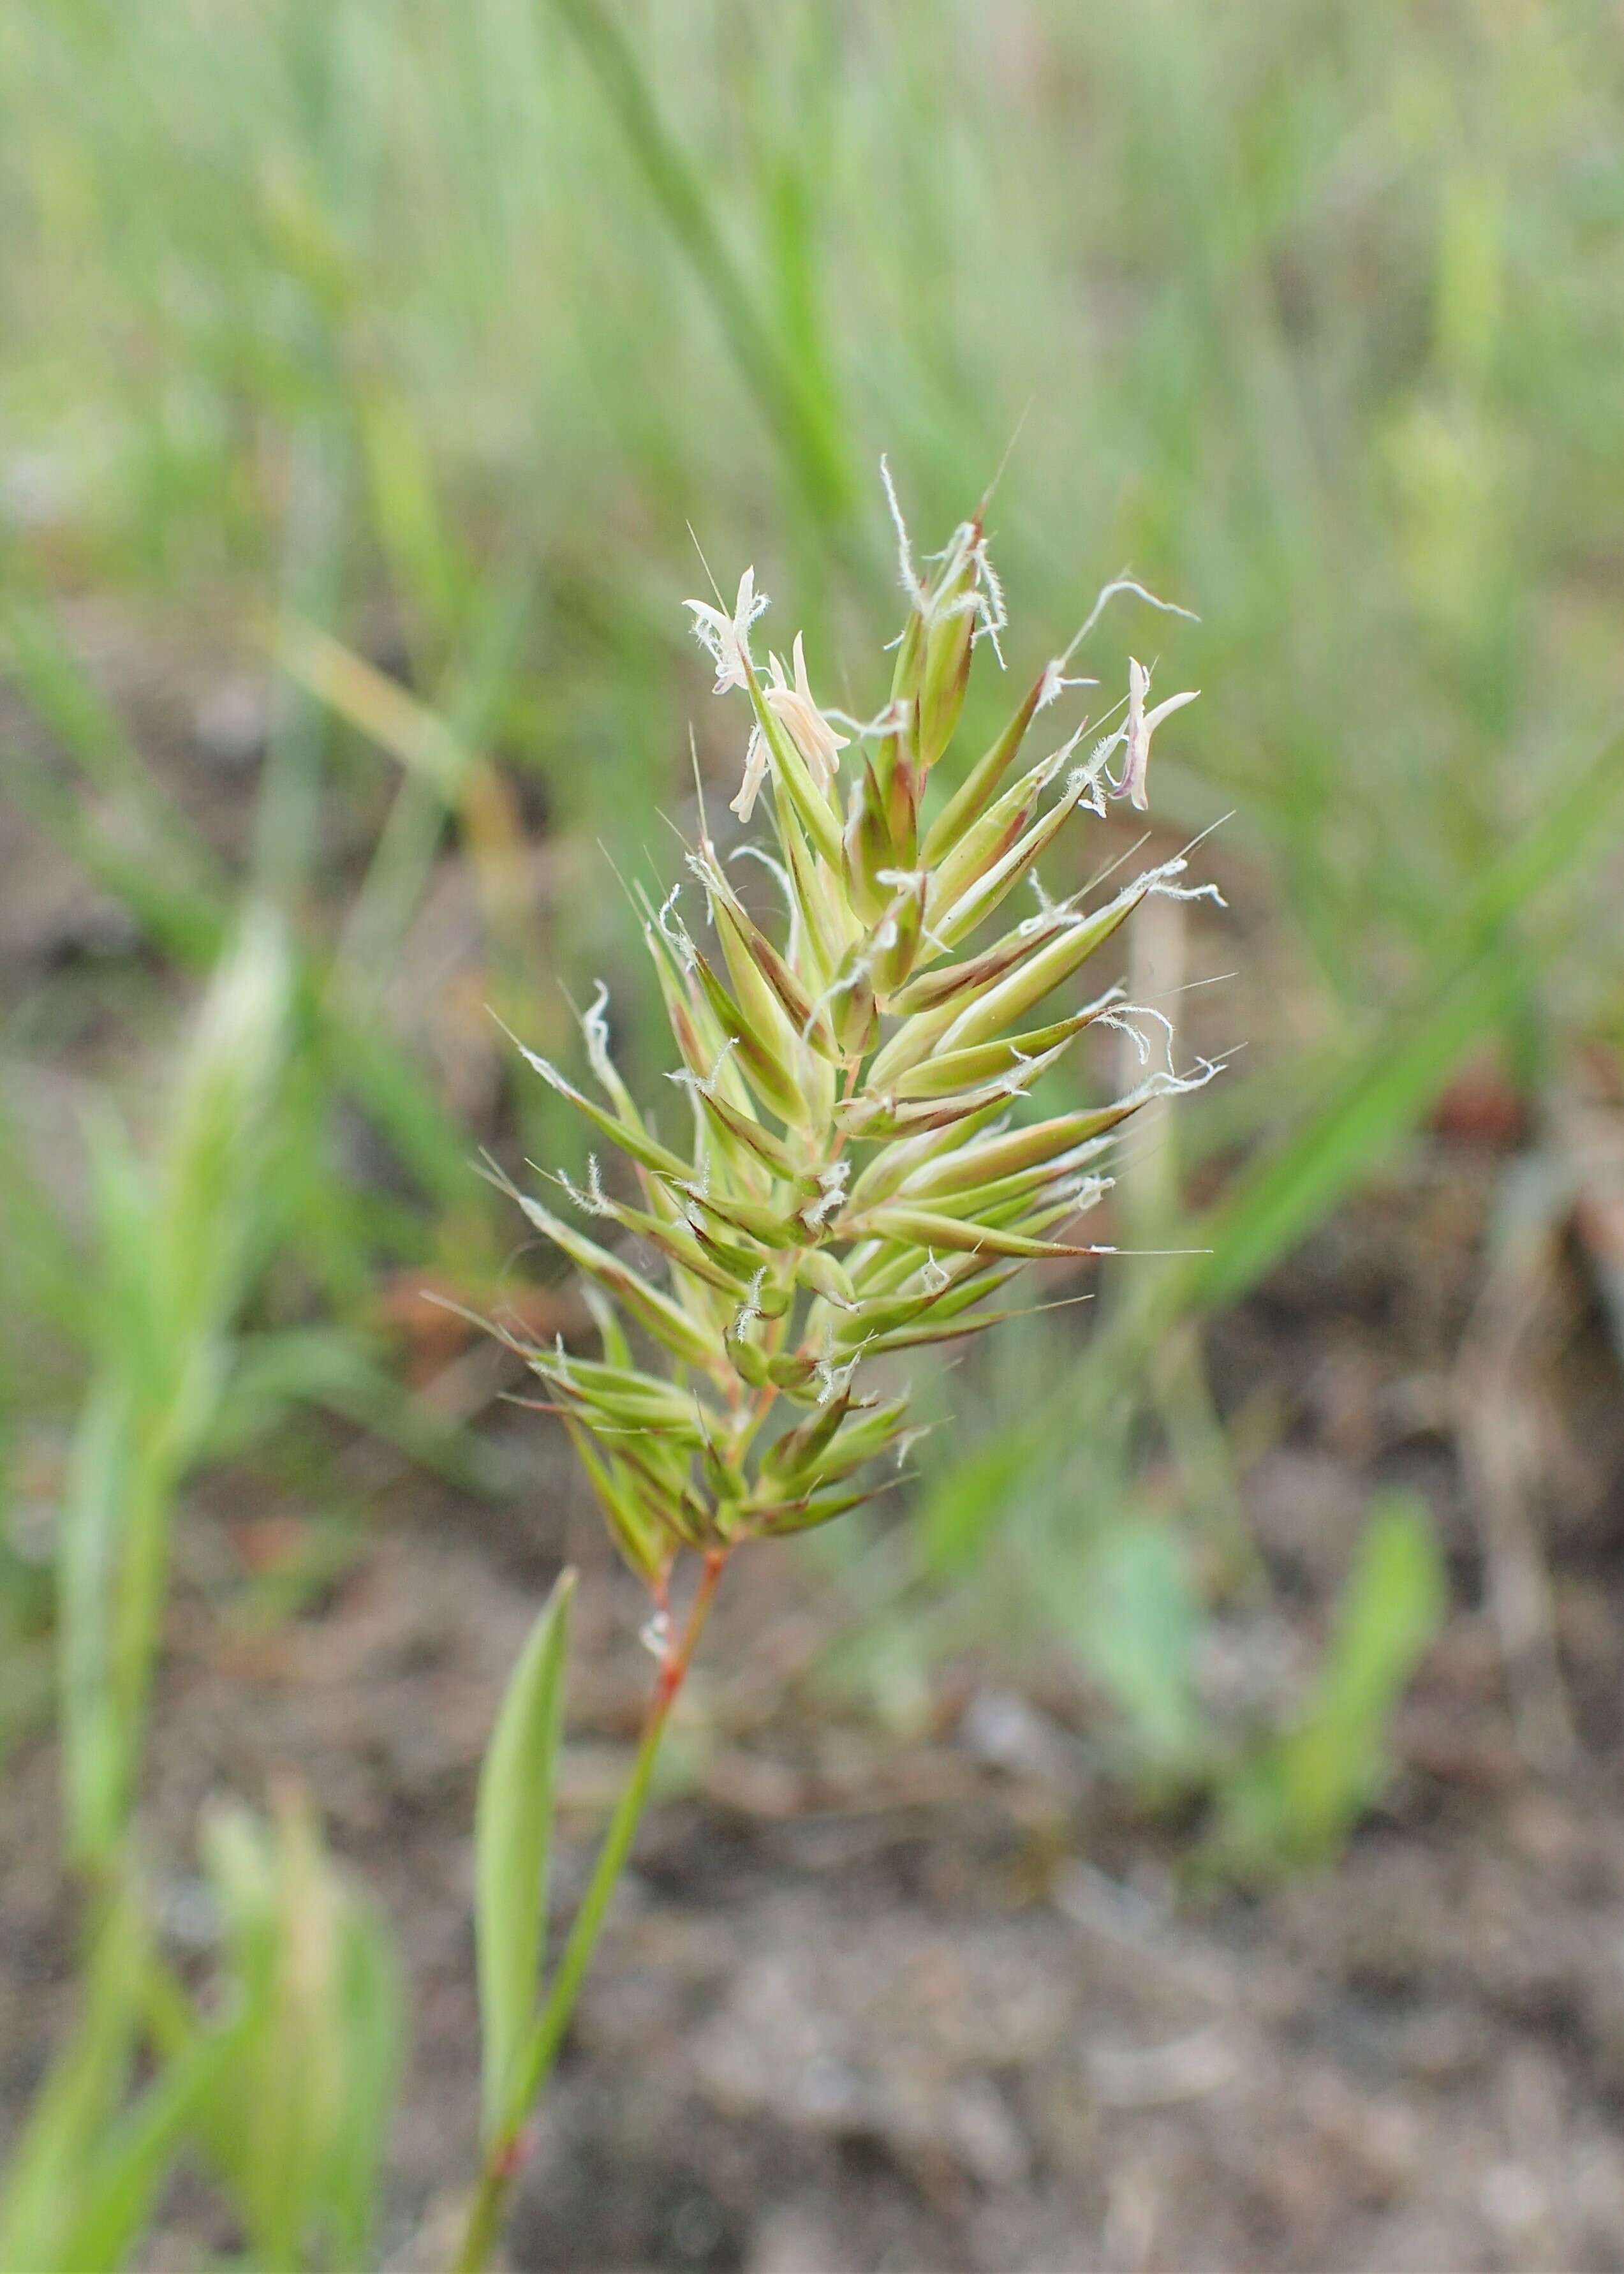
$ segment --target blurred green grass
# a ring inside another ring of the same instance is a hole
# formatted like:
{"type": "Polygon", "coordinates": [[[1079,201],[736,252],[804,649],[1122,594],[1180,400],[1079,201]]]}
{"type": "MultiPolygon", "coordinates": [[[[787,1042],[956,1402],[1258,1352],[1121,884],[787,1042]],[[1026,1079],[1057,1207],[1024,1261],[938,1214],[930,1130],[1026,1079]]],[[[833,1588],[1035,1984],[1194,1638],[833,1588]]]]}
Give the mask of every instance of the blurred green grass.
{"type": "MultiPolygon", "coordinates": [[[[282,1312],[365,1321],[374,1274],[398,1263],[493,1269],[505,1243],[467,1171],[468,1138],[383,997],[448,824],[483,874],[491,993],[542,1041],[563,1024],[556,986],[622,966],[624,917],[595,843],[628,869],[665,858],[658,807],[683,796],[688,714],[714,779],[731,781],[677,601],[700,580],[689,525],[725,584],[747,560],[804,614],[826,684],[868,708],[893,573],[873,471],[887,448],[920,532],[947,530],[1011,452],[991,512],[1020,671],[1041,662],[1124,563],[1204,620],[1136,630],[1205,700],[1157,770],[1158,821],[1194,832],[1233,809],[1222,848],[1252,896],[1240,914],[1279,1019],[1191,1126],[1198,1148],[1263,1139],[1204,1267],[1154,1281],[1154,1325],[1173,1303],[1228,1300],[1389,1151],[1464,1050],[1495,1031],[1520,1081],[1537,1092],[1575,1036],[1620,1032],[1621,937],[1609,916],[1624,658],[1616,627],[1624,564],[1624,39],[1603,8],[1138,4],[608,5],[605,1],[64,0],[0,20],[0,470],[6,681],[65,757],[0,752],[0,787],[90,870],[177,969],[207,970],[245,899],[279,901],[303,941],[293,1082],[311,1151],[277,1266],[282,1312]],[[284,674],[241,861],[195,842],[126,722],[99,706],[79,669],[73,626],[91,602],[214,644],[224,670],[281,641],[284,674]],[[504,918],[500,868],[519,792],[541,797],[559,858],[546,937],[504,918]],[[399,1193],[350,1188],[329,1171],[340,1107],[364,1114],[400,1165],[399,1193]],[[418,709],[394,712],[301,626],[404,672],[418,709]],[[374,817],[359,882],[334,812],[374,817]]],[[[40,1208],[4,1118],[8,1437],[25,1400],[72,1394],[41,1374],[35,1326],[90,1339],[73,1239],[40,1208]]],[[[59,1049],[44,986],[9,1011],[0,1071],[59,1049]]],[[[1114,686],[1131,633],[1108,622],[1093,666],[1114,686]]]]}
{"type": "Polygon", "coordinates": [[[675,779],[673,674],[695,527],[718,568],[747,559],[846,630],[888,580],[871,469],[888,447],[924,528],[944,526],[982,489],[1026,414],[994,514],[1004,573],[1033,641],[1050,639],[1123,560],[1201,608],[1201,773],[1161,785],[1179,819],[1237,802],[1333,988],[1357,984],[1349,939],[1425,931],[1439,898],[1494,846],[1563,738],[1614,716],[1622,673],[1613,629],[1624,431],[1617,321],[1624,207],[1620,39],[1600,9],[1445,11],[1261,4],[1216,12],[1169,0],[1127,11],[698,7],[215,0],[130,10],[73,0],[6,19],[3,424],[12,527],[62,583],[250,613],[288,592],[340,617],[385,589],[402,614],[419,682],[440,686],[522,562],[538,574],[533,619],[494,705],[503,732],[553,776],[562,810],[626,832],[628,795],[675,779]]]}

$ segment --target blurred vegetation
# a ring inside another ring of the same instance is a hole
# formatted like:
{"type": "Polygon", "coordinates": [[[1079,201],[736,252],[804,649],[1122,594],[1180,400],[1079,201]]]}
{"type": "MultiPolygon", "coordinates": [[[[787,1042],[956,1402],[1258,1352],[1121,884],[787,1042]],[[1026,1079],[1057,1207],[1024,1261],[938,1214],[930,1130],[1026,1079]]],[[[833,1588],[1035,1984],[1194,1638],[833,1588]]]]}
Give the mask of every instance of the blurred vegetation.
{"type": "MultiPolygon", "coordinates": [[[[686,795],[689,712],[710,779],[734,782],[678,603],[712,565],[796,599],[826,687],[868,711],[894,576],[873,469],[888,449],[919,533],[945,532],[1004,465],[989,519],[1023,673],[1058,646],[1120,566],[1201,612],[1201,626],[1106,619],[1091,666],[1113,688],[1134,635],[1206,697],[1156,777],[1157,823],[1191,835],[1232,812],[1219,845],[1274,1020],[1164,1148],[1135,1242],[1201,1252],[1120,1270],[1085,1352],[1063,1322],[1032,1323],[963,1397],[951,1455],[930,1453],[907,1526],[853,1526],[826,1549],[863,1616],[854,1679],[905,1719],[939,1654],[1035,1606],[1094,1670],[1150,1784],[1220,1780],[1231,1855],[1297,1862],[1327,1853],[1376,1784],[1387,1708],[1437,1617],[1438,1576],[1413,1510],[1373,1514],[1319,1689],[1293,1723],[1222,1767],[1207,1759],[1187,1674],[1206,1586],[1249,1584],[1244,1519],[1187,1321],[1232,1300],[1394,1152],[1465,1054],[1492,1043],[1532,1108],[1577,1043],[1624,1034],[1624,936],[1615,922],[1624,566],[1624,38],[1602,6],[1141,3],[610,5],[610,0],[59,0],[0,16],[0,794],[129,915],[135,946],[88,975],[38,969],[0,1005],[0,1741],[47,1710],[59,1635],[75,1849],[93,1877],[84,2044],[67,2047],[9,2214],[41,2264],[92,2263],[49,2201],[67,2167],[111,2173],[95,2263],[114,2263],[153,2196],[154,2162],[213,2095],[231,2013],[262,2014],[289,1905],[352,1915],[298,1813],[212,1835],[234,2005],[200,2024],[152,1957],[122,1854],[173,1502],[195,1464],[249,1448],[276,1473],[319,1474],[325,1438],[286,1419],[324,1407],[486,1490],[502,1472],[400,1388],[379,1289],[394,1271],[447,1271],[477,1300],[512,1239],[469,1166],[473,1141],[391,983],[448,835],[474,876],[486,999],[540,1049],[564,1047],[567,986],[611,978],[630,1061],[650,1044],[606,855],[635,871],[686,795]],[[109,617],[160,659],[177,642],[269,686],[266,748],[229,849],[202,830],[93,665],[109,617]],[[91,1070],[92,1219],[46,1175],[31,1133],[36,1081],[55,1066],[91,1070]],[[1146,1486],[1139,1454],[1147,1418],[1170,1449],[1177,1490],[1146,1486]],[[539,920],[523,867],[537,815],[553,855],[539,920]],[[125,2105],[138,2031],[168,2060],[125,2105]],[[352,1173],[357,1123],[387,1173],[352,1173]]],[[[265,2174],[221,2165],[267,2263],[362,2249],[371,2155],[345,2064],[390,2064],[394,1994],[372,1923],[353,1912],[354,2033],[332,2054],[329,2136],[297,2150],[306,2193],[268,2227],[265,2174]]],[[[528,1084],[502,1108],[533,1151],[571,1142],[528,1084]]]]}

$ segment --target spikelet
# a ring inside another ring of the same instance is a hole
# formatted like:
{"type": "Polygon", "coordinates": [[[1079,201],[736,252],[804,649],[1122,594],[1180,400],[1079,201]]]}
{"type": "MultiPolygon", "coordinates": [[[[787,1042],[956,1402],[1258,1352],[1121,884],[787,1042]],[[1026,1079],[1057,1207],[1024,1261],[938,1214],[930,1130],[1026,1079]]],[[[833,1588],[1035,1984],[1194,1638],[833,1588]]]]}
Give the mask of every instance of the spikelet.
{"type": "Polygon", "coordinates": [[[689,600],[696,634],[717,666],[716,693],[744,696],[749,709],[741,820],[768,785],[784,922],[764,930],[733,886],[704,822],[687,863],[708,920],[690,931],[676,889],[642,924],[679,1058],[692,1133],[686,1148],[659,1137],[613,1065],[602,990],[582,1022],[596,1098],[527,1050],[529,1061],[626,1158],[625,1200],[606,1193],[596,1160],[583,1192],[560,1179],[574,1210],[598,1221],[592,1236],[538,1200],[515,1193],[525,1214],[594,1284],[602,1358],[528,1347],[627,1561],[658,1589],[680,1547],[712,1551],[823,1524],[868,1498],[912,1442],[906,1397],[871,1395],[864,1373],[883,1354],[973,1336],[1007,1314],[988,1306],[1027,1260],[1090,1254],[1071,1229],[1109,1186],[1101,1163],[1115,1132],[1149,1097],[1199,1086],[1215,1069],[1157,1070],[1114,1103],[1038,1119],[1022,1110],[1035,1083],[1097,1022],[1138,1030],[1115,987],[1069,1010],[1051,1001],[1149,894],[1192,897],[1181,860],[1161,863],[1091,908],[1069,901],[996,928],[996,914],[1071,819],[1115,794],[1143,805],[1151,732],[1192,695],[1145,708],[1148,675],[1132,662],[1124,723],[1081,757],[1083,727],[1016,771],[1035,719],[1078,680],[1064,677],[1073,646],[1045,669],[952,795],[935,797],[929,778],[952,742],[977,649],[997,649],[1006,614],[979,517],[958,529],[929,577],[917,571],[887,471],[907,609],[886,707],[866,726],[817,709],[798,633],[790,672],[751,655],[750,630],[768,604],[746,569],[733,611],[689,600]],[[651,1372],[634,1355],[621,1317],[664,1354],[666,1371],[651,1372]]]}

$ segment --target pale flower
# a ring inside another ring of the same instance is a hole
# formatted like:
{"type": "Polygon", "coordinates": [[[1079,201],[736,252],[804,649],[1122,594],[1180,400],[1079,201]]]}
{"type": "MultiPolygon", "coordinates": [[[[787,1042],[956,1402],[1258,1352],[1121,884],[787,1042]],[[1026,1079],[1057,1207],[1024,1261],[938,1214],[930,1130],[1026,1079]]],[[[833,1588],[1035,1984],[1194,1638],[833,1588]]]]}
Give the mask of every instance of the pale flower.
{"type": "Polygon", "coordinates": [[[769,605],[768,597],[755,593],[753,568],[747,568],[740,581],[733,617],[709,603],[691,599],[683,603],[695,617],[694,632],[716,664],[718,673],[714,690],[718,695],[735,687],[748,689],[754,674],[748,641],[748,629],[769,605]]]}
{"type": "Polygon", "coordinates": [[[729,807],[741,822],[747,822],[750,817],[756,798],[768,772],[768,753],[766,742],[758,727],[753,727],[747,749],[743,778],[740,790],[729,807]]]}
{"type": "Polygon", "coordinates": [[[1147,713],[1144,702],[1150,685],[1150,674],[1135,659],[1130,659],[1128,713],[1124,733],[1126,749],[1119,794],[1126,794],[1136,809],[1147,810],[1146,781],[1152,735],[1162,719],[1196,699],[1198,690],[1189,690],[1169,697],[1147,713]]]}
{"type": "Polygon", "coordinates": [[[839,734],[816,706],[810,691],[804,658],[802,635],[798,632],[793,644],[793,685],[788,684],[777,653],[769,656],[770,683],[763,699],[786,729],[820,789],[827,790],[838,766],[839,750],[848,746],[849,738],[839,734]]]}

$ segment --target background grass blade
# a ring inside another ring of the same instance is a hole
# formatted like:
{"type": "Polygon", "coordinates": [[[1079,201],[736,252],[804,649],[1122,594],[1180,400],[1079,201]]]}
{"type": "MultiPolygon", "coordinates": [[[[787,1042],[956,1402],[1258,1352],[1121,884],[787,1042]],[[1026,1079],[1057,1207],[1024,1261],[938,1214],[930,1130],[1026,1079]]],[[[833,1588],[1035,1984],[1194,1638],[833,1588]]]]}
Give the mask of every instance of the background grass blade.
{"type": "Polygon", "coordinates": [[[715,312],[733,356],[767,418],[806,502],[831,531],[842,531],[851,508],[851,483],[826,408],[807,388],[807,366],[790,363],[754,304],[722,239],[699,176],[664,124],[635,51],[611,11],[598,0],[553,0],[589,56],[651,192],[715,312]]]}
{"type": "Polygon", "coordinates": [[[1617,817],[1624,801],[1624,736],[1615,736],[1574,780],[1557,791],[1442,924],[1425,983],[1387,1015],[1335,1087],[1310,1104],[1297,1133],[1281,1150],[1263,1150],[1195,1237],[1213,1253],[1192,1260],[1181,1276],[1180,1300],[1202,1308],[1238,1299],[1350,1191],[1378,1171],[1445,1083],[1467,1046],[1511,1013],[1528,977],[1507,935],[1520,913],[1537,895],[1566,882],[1575,885],[1589,867],[1618,845],[1617,817]]]}
{"type": "Polygon", "coordinates": [[[77,2210],[69,2223],[57,2263],[64,2274],[111,2274],[126,2262],[146,2228],[178,2156],[194,2131],[203,2108],[241,2049],[235,2031],[221,2028],[200,2033],[148,2083],[137,2101],[119,2117],[86,2163],[73,2193],[77,2210]]]}
{"type": "Polygon", "coordinates": [[[1376,1795],[1387,1771],[1386,1736],[1394,1708],[1438,1630],[1447,1601],[1447,1582],[1440,1553],[1425,1507],[1405,1495],[1378,1503],[1367,1519],[1338,1608],[1335,1627],[1313,1690],[1291,1725],[1234,1768],[1224,1782],[1215,1850],[1229,1867],[1251,1871],[1323,1862],[1333,1853],[1357,1815],[1376,1795]]]}
{"type": "Polygon", "coordinates": [[[13,2148],[0,2185],[0,2266],[51,2273],[63,2265],[64,2239],[80,2207],[81,2178],[104,2138],[129,2082],[138,2045],[137,1999],[147,1934],[137,1906],[126,1894],[115,1894],[98,1924],[80,1984],[81,2010],[71,2034],[54,2060],[13,2148]]]}

